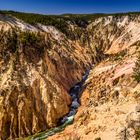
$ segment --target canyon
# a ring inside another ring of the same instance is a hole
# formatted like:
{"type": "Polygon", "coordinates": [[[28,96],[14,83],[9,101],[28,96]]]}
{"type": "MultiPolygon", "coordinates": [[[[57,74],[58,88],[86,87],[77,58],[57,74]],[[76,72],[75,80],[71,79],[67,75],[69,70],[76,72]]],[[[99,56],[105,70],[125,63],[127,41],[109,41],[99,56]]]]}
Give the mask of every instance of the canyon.
{"type": "MultiPolygon", "coordinates": [[[[80,23],[69,19],[66,21],[67,29],[60,29],[54,25],[46,25],[41,23],[31,24],[10,13],[6,14],[0,13],[0,140],[15,139],[26,140],[31,136],[57,127],[62,120],[65,123],[64,117],[69,116],[69,113],[75,114],[74,115],[72,124],[67,126],[60,132],[46,139],[49,140],[119,140],[128,139],[130,140],[139,139],[138,135],[140,126],[140,105],[139,101],[140,95],[140,85],[133,77],[133,71],[138,54],[140,50],[140,17],[139,13],[134,13],[110,15],[104,15],[94,18],[89,18],[86,22],[78,16],[80,23]],[[70,95],[72,87],[76,87],[82,79],[85,72],[90,69],[89,73],[80,88],[80,96],[78,96],[78,102],[74,102],[74,97],[70,95]],[[75,112],[70,112],[73,105],[77,106],[75,112]]],[[[41,137],[37,139],[45,139],[41,137]]]]}

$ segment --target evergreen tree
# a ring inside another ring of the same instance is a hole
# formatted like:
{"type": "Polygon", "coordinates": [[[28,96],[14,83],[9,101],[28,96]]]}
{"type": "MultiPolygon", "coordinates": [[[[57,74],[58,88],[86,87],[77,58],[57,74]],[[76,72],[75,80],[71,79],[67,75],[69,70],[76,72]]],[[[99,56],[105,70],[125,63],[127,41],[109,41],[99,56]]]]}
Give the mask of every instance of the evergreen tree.
{"type": "Polygon", "coordinates": [[[134,74],[133,75],[134,79],[138,82],[140,82],[140,51],[137,58],[137,61],[135,63],[135,68],[132,70],[134,70],[134,74]]]}

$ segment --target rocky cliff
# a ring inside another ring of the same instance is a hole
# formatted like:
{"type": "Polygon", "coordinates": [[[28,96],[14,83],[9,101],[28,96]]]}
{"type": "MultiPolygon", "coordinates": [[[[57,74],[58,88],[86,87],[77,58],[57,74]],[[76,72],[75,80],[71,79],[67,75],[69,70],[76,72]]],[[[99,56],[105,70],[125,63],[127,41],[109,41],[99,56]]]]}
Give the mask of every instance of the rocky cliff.
{"type": "Polygon", "coordinates": [[[71,101],[70,97],[68,94],[69,89],[76,83],[80,80],[85,70],[89,67],[92,62],[92,56],[88,48],[82,47],[68,39],[67,39],[65,35],[58,31],[55,27],[49,26],[40,25],[40,24],[36,27],[23,22],[15,18],[1,15],[0,18],[0,59],[0,124],[0,136],[2,140],[9,139],[20,137],[24,137],[47,129],[56,126],[59,119],[65,115],[69,110],[68,106],[71,101]]]}
{"type": "Polygon", "coordinates": [[[139,44],[140,34],[140,15],[128,15],[126,16],[111,16],[99,18],[97,19],[87,27],[88,39],[85,45],[89,46],[93,49],[97,48],[98,55],[106,54],[106,58],[100,62],[95,65],[91,70],[87,80],[86,80],[80,100],[81,104],[75,117],[75,120],[73,124],[69,126],[61,133],[49,138],[49,140],[55,140],[53,139],[61,140],[65,139],[82,140],[121,140],[126,139],[130,140],[139,139],[138,133],[140,126],[140,104],[139,100],[140,96],[140,84],[135,81],[133,77],[133,68],[134,70],[137,55],[140,50],[139,44]]]}
{"type": "Polygon", "coordinates": [[[33,25],[25,22],[12,16],[0,14],[0,19],[0,91],[0,137],[2,140],[28,136],[48,129],[56,126],[59,119],[66,115],[69,111],[69,106],[71,102],[71,99],[68,93],[70,88],[80,81],[84,72],[92,65],[94,65],[83,87],[83,91],[81,95],[81,106],[76,114],[74,124],[66,128],[65,131],[50,138],[51,139],[67,139],[71,138],[87,140],[101,139],[106,140],[122,139],[119,137],[126,137],[134,139],[137,125],[139,126],[139,108],[138,104],[140,85],[132,78],[133,68],[135,64],[136,56],[139,49],[140,27],[140,17],[138,14],[105,16],[97,18],[87,23],[86,26],[79,26],[78,24],[67,21],[70,36],[68,36],[54,26],[50,26],[39,23],[33,25]],[[125,136],[128,131],[130,136],[125,136]]]}

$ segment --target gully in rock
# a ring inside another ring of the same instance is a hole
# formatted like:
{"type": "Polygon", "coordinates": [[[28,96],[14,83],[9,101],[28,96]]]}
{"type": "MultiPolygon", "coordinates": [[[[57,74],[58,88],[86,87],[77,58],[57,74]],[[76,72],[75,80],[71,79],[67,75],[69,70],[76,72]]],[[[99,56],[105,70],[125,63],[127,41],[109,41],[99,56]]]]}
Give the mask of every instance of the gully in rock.
{"type": "Polygon", "coordinates": [[[46,138],[55,134],[58,132],[59,132],[63,130],[64,130],[65,127],[70,124],[73,123],[74,117],[77,111],[77,109],[80,105],[79,99],[81,90],[82,90],[82,87],[89,74],[89,70],[87,70],[83,76],[81,82],[77,83],[74,87],[71,88],[69,93],[72,99],[72,102],[70,106],[70,110],[68,114],[61,119],[59,123],[59,126],[51,129],[47,131],[37,134],[26,139],[31,140],[41,140],[46,139],[46,138]]]}
{"type": "Polygon", "coordinates": [[[82,86],[87,78],[89,73],[89,70],[87,70],[82,78],[81,82],[77,83],[75,86],[70,89],[70,93],[72,100],[71,107],[70,105],[70,110],[67,116],[66,116],[61,120],[61,124],[63,124],[69,120],[69,118],[74,118],[75,113],[76,115],[77,109],[80,105],[79,100],[79,95],[82,89],[82,86]]]}

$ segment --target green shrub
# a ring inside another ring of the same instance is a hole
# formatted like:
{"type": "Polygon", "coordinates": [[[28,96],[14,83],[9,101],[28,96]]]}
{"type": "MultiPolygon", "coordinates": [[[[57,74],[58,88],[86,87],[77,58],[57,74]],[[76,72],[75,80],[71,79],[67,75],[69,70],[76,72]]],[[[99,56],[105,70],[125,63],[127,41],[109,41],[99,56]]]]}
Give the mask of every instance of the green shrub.
{"type": "Polygon", "coordinates": [[[101,138],[99,137],[97,138],[94,139],[96,140],[101,140],[101,138]]]}
{"type": "Polygon", "coordinates": [[[140,130],[139,130],[135,132],[135,136],[136,140],[140,140],[140,130]]]}
{"type": "Polygon", "coordinates": [[[138,82],[140,82],[140,51],[137,57],[137,60],[136,60],[134,69],[132,70],[134,71],[133,75],[134,79],[138,82]]]}
{"type": "Polygon", "coordinates": [[[127,50],[124,50],[120,52],[116,54],[115,54],[110,57],[111,61],[115,61],[120,60],[126,55],[127,55],[127,50]]]}

